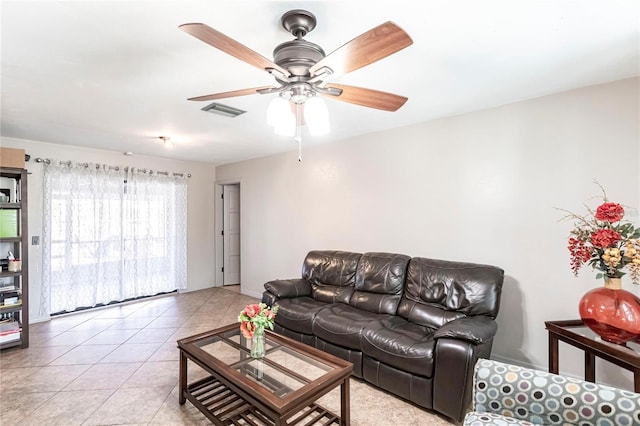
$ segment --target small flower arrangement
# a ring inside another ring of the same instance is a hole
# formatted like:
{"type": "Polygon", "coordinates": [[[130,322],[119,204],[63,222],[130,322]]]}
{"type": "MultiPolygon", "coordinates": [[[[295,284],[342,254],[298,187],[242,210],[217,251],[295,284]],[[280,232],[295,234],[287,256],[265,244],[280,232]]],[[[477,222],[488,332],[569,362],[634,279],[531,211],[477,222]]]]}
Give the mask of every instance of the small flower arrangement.
{"type": "Polygon", "coordinates": [[[270,308],[264,303],[247,305],[240,313],[237,320],[240,322],[240,330],[244,337],[248,338],[252,338],[254,333],[263,334],[265,327],[273,331],[274,326],[273,326],[278,309],[278,305],[270,308]]]}
{"type": "Polygon", "coordinates": [[[623,220],[625,212],[622,205],[608,201],[604,190],[601,185],[603,203],[594,211],[587,206],[588,215],[579,215],[567,210],[559,209],[567,213],[566,219],[572,219],[576,221],[568,239],[568,247],[570,254],[570,263],[573,273],[577,276],[580,269],[584,264],[589,264],[592,268],[600,271],[595,278],[621,278],[625,273],[623,269],[628,268],[633,284],[640,285],[640,229],[623,220]]]}

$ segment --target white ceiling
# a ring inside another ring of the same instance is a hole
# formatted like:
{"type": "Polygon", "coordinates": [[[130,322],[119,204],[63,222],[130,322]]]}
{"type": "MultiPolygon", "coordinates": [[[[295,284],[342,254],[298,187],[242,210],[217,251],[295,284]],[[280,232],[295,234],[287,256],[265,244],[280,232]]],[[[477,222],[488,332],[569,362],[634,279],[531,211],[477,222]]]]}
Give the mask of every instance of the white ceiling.
{"type": "Polygon", "coordinates": [[[222,100],[226,104],[249,112],[233,119],[200,111],[207,103],[190,102],[187,97],[274,84],[271,76],[212,47],[177,29],[179,24],[202,21],[270,59],[274,46],[293,37],[279,26],[281,14],[292,9],[307,9],[316,15],[319,25],[305,38],[322,46],[327,54],[371,28],[391,19],[413,38],[415,44],[387,58],[341,77],[334,81],[408,96],[410,101],[394,113],[328,100],[332,131],[325,137],[304,136],[304,144],[323,143],[591,85],[640,75],[640,2],[633,0],[565,0],[341,1],[44,1],[1,1],[1,131],[4,136],[221,164],[296,149],[292,139],[273,135],[264,118],[271,95],[254,95],[222,100]],[[157,137],[169,135],[176,146],[166,150],[157,137]]]}

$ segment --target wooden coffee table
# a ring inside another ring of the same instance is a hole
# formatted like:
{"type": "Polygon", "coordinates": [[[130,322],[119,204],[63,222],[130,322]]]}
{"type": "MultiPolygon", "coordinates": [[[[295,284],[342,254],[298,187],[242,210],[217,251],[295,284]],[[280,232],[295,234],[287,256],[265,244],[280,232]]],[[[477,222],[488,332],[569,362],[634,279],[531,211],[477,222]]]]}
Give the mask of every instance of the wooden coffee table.
{"type": "Polygon", "coordinates": [[[327,424],[350,425],[349,380],[353,367],[351,363],[301,343],[268,331],[265,332],[266,356],[262,359],[250,358],[250,342],[239,333],[239,324],[232,324],[215,330],[178,340],[180,354],[179,403],[184,404],[187,399],[216,425],[258,425],[327,424]],[[318,405],[315,401],[339,385],[341,389],[341,411],[340,417],[318,405]],[[206,377],[187,384],[187,360],[191,360],[206,371],[206,377]]]}

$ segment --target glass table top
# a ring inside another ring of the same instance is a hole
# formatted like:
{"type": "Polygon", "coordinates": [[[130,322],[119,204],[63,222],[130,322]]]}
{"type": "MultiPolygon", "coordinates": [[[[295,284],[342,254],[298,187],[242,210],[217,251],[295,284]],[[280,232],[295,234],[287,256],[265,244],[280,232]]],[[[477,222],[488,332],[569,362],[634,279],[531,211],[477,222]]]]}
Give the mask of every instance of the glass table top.
{"type": "Polygon", "coordinates": [[[563,329],[569,332],[606,346],[612,351],[632,357],[640,358],[640,342],[636,340],[629,341],[624,344],[618,344],[609,342],[604,340],[597,334],[587,326],[578,320],[571,320],[567,321],[551,321],[548,323],[560,329],[563,329]]]}
{"type": "Polygon", "coordinates": [[[194,340],[191,343],[214,358],[240,374],[246,379],[259,385],[275,396],[280,398],[284,397],[332,371],[343,366],[334,364],[329,361],[310,356],[295,348],[282,344],[280,339],[272,334],[265,333],[265,342],[266,356],[261,359],[250,358],[251,341],[240,334],[238,326],[194,340]]]}
{"type": "Polygon", "coordinates": [[[571,328],[573,332],[589,338],[603,343],[611,346],[617,349],[627,351],[630,353],[640,354],[640,344],[635,341],[628,341],[623,345],[619,345],[614,343],[608,342],[604,340],[587,326],[580,326],[571,328]]]}

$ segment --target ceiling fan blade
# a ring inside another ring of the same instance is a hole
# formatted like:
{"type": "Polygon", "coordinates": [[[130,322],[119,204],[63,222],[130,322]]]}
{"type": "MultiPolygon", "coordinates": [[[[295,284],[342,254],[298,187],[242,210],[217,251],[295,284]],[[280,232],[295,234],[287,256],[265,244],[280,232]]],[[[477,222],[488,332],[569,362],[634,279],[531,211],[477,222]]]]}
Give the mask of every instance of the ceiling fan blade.
{"type": "Polygon", "coordinates": [[[328,95],[322,95],[327,98],[339,100],[350,103],[367,107],[388,111],[395,111],[404,105],[408,98],[401,96],[385,92],[358,87],[332,83],[325,86],[328,88],[336,88],[342,90],[342,94],[338,96],[328,95]]]}
{"type": "Polygon", "coordinates": [[[287,76],[291,76],[288,71],[266,58],[242,44],[205,24],[199,23],[189,23],[178,26],[181,30],[218,49],[247,63],[263,70],[271,69],[275,69],[287,76]]]}
{"type": "Polygon", "coordinates": [[[374,28],[368,31],[345,44],[319,61],[308,70],[312,76],[325,67],[331,68],[332,72],[331,77],[342,75],[355,70],[382,59],[399,51],[412,44],[413,42],[409,35],[394,23],[389,21],[374,28]]]}
{"type": "Polygon", "coordinates": [[[193,101],[206,101],[220,99],[242,96],[256,94],[261,90],[268,89],[274,89],[270,86],[261,86],[263,87],[258,87],[224,92],[196,97],[188,98],[188,100],[193,101]]]}

